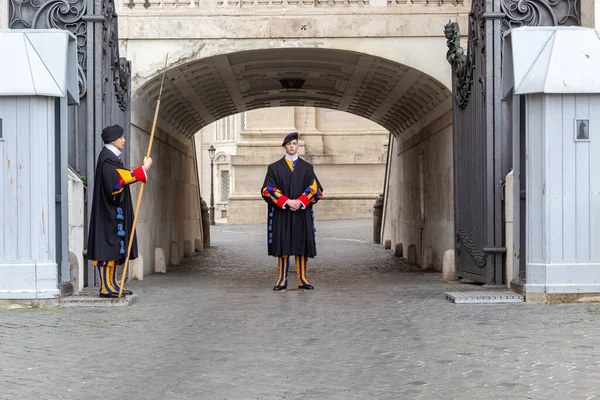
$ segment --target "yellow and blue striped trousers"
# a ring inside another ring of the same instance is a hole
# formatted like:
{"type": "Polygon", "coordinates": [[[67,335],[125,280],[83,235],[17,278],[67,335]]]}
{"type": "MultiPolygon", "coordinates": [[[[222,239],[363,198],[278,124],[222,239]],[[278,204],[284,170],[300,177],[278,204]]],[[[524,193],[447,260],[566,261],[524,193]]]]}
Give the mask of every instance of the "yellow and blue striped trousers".
{"type": "Polygon", "coordinates": [[[97,267],[99,272],[101,285],[100,288],[100,294],[119,294],[120,287],[117,281],[117,274],[116,272],[118,263],[114,260],[108,261],[99,261],[93,260],[92,265],[97,267]]]}
{"type": "MultiPolygon", "coordinates": [[[[295,258],[296,269],[298,286],[311,285],[306,277],[307,273],[308,257],[296,255],[295,258]]],[[[277,281],[276,286],[287,287],[287,282],[289,266],[289,262],[290,256],[286,255],[278,257],[278,265],[279,275],[277,281]]]]}

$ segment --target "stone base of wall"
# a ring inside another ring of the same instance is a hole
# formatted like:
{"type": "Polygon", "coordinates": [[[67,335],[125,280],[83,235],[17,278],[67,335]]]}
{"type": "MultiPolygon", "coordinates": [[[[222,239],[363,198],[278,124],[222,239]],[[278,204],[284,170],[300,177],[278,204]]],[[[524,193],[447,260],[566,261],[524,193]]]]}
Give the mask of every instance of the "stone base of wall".
{"type": "Polygon", "coordinates": [[[39,309],[54,308],[59,306],[60,299],[43,299],[39,300],[35,299],[20,300],[16,299],[7,300],[3,299],[0,299],[0,309],[6,309],[10,310],[17,309],[39,309]]]}
{"type": "Polygon", "coordinates": [[[41,262],[32,260],[30,261],[22,261],[11,263],[0,263],[0,299],[14,300],[12,299],[29,300],[53,299],[60,297],[60,291],[57,287],[58,283],[57,278],[57,264],[52,262],[41,262]]]}
{"type": "MultiPolygon", "coordinates": [[[[340,195],[331,194],[322,200],[314,207],[316,220],[346,219],[353,218],[363,218],[372,217],[373,209],[378,194],[340,195]]],[[[227,223],[232,224],[262,224],[267,222],[267,210],[266,203],[260,198],[256,196],[241,196],[231,195],[229,198],[227,223]]]]}
{"type": "Polygon", "coordinates": [[[575,303],[585,303],[600,302],[600,293],[595,293],[529,293],[525,294],[526,303],[543,304],[575,303]]]}

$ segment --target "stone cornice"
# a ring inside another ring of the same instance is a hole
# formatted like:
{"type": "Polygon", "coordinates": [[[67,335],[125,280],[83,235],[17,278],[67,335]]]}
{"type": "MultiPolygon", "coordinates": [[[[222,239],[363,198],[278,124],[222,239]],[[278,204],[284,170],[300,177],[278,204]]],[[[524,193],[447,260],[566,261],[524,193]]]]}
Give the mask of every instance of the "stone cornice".
{"type": "Polygon", "coordinates": [[[293,39],[327,38],[410,37],[444,37],[443,26],[449,20],[458,21],[461,26],[467,26],[468,13],[466,9],[456,7],[446,12],[442,8],[434,13],[409,13],[387,14],[349,14],[345,15],[331,14],[280,16],[231,14],[229,15],[180,13],[177,9],[169,12],[122,13],[119,18],[119,35],[121,40],[150,39],[183,39],[187,40],[202,39],[272,39],[276,38],[293,39]],[[372,24],[373,18],[379,18],[378,23],[372,24]],[[307,26],[307,30],[301,30],[302,26],[307,26]]]}

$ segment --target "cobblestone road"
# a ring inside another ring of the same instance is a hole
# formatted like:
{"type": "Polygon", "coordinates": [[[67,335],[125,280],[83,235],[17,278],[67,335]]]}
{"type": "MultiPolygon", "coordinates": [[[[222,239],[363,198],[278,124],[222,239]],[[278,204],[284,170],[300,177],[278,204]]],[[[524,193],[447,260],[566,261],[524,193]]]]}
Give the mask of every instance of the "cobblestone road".
{"type": "Polygon", "coordinates": [[[439,273],[424,273],[407,264],[379,246],[371,244],[371,220],[318,221],[318,257],[309,266],[309,278],[317,290],[277,292],[271,290],[276,278],[275,260],[266,255],[264,226],[217,226],[212,233],[214,246],[161,276],[155,275],[129,285],[142,297],[136,305],[124,308],[82,308],[0,311],[0,399],[189,399],[226,400],[277,399],[361,400],[380,399],[595,399],[600,391],[600,308],[595,304],[543,305],[457,305],[445,300],[443,292],[462,288],[459,283],[444,283],[439,273]]]}

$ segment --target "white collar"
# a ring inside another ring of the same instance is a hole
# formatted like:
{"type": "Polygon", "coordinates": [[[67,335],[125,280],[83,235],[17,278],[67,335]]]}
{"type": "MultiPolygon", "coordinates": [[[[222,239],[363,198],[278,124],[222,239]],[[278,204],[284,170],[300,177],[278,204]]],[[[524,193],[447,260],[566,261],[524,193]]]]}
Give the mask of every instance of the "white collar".
{"type": "Polygon", "coordinates": [[[286,153],[285,156],[285,158],[291,161],[296,161],[298,159],[298,155],[297,153],[293,156],[291,156],[286,153]]]}
{"type": "Polygon", "coordinates": [[[110,144],[105,144],[104,147],[111,151],[113,153],[118,157],[120,157],[121,153],[121,151],[114,146],[110,144]]]}

